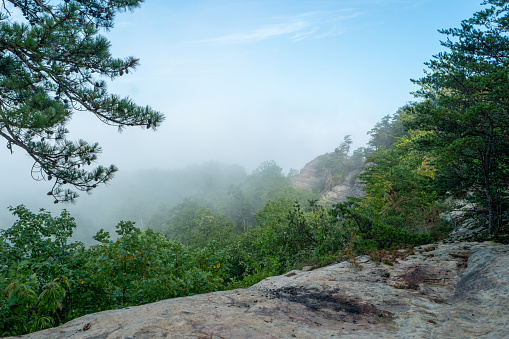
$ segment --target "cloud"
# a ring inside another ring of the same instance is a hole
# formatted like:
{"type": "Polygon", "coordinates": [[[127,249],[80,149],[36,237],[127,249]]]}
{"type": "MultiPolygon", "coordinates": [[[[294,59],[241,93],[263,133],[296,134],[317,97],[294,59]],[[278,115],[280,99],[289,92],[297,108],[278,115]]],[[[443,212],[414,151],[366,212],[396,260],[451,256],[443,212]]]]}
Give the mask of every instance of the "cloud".
{"type": "Polygon", "coordinates": [[[231,44],[257,41],[281,37],[285,37],[294,41],[321,38],[342,34],[344,31],[343,22],[361,15],[349,8],[345,10],[327,12],[323,11],[309,12],[293,16],[281,17],[270,19],[278,22],[274,23],[266,24],[256,28],[242,32],[230,34],[210,39],[198,41],[199,43],[220,44],[231,44]]]}
{"type": "Polygon", "coordinates": [[[405,5],[404,9],[409,9],[421,7],[424,3],[429,2],[429,0],[359,0],[357,1],[361,1],[365,4],[372,5],[383,5],[381,6],[388,5],[405,5]]]}

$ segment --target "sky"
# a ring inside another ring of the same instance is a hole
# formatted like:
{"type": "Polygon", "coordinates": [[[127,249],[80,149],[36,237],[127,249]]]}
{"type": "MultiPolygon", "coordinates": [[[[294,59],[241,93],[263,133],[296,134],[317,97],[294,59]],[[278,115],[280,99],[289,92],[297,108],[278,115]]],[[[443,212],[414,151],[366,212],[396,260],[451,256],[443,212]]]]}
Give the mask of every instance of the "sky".
{"type": "MultiPolygon", "coordinates": [[[[411,93],[418,89],[410,80],[423,76],[424,63],[441,50],[440,40],[446,39],[437,29],[455,27],[481,9],[480,0],[305,0],[236,1],[218,0],[147,0],[137,10],[118,15],[113,30],[103,33],[111,42],[113,55],[117,57],[135,56],[140,59],[140,67],[109,84],[110,92],[131,97],[138,105],[147,105],[166,114],[166,120],[156,132],[139,128],[129,128],[120,133],[113,127],[102,125],[93,115],[82,112],[76,113],[70,126],[71,138],[98,142],[104,148],[98,163],[104,165],[115,164],[123,171],[157,168],[162,169],[182,168],[192,164],[200,164],[211,160],[244,166],[249,173],[265,160],[275,160],[287,173],[291,168],[299,170],[317,156],[334,150],[346,135],[351,135],[355,148],[365,145],[369,138],[367,133],[383,116],[394,113],[398,108],[415,99],[411,93]]],[[[0,174],[3,182],[2,195],[17,194],[26,195],[49,184],[33,182],[30,176],[31,161],[19,148],[12,154],[4,147],[0,147],[0,174]]]]}

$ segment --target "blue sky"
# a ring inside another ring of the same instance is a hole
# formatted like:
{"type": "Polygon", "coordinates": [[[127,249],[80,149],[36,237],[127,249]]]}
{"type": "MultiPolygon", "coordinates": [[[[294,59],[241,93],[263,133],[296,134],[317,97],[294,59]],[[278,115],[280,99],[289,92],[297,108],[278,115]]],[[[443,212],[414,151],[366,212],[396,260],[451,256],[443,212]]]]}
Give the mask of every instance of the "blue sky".
{"type": "MultiPolygon", "coordinates": [[[[442,49],[438,40],[445,38],[436,31],[441,28],[459,27],[461,21],[481,9],[480,0],[277,0],[267,1],[185,0],[147,0],[138,10],[118,15],[115,27],[105,35],[111,40],[113,54],[118,57],[136,56],[140,58],[141,66],[135,71],[111,83],[109,91],[133,98],[138,104],[150,106],[165,113],[167,119],[157,132],[128,128],[121,134],[84,113],[77,113],[70,125],[71,138],[99,142],[105,150],[99,161],[103,165],[116,164],[121,171],[148,168],[178,168],[211,160],[243,165],[249,172],[265,160],[274,160],[287,171],[291,168],[299,169],[318,155],[332,151],[349,133],[356,147],[363,146],[368,140],[367,131],[384,116],[393,113],[407,102],[414,100],[410,92],[417,89],[409,80],[423,75],[424,63],[442,49]]],[[[18,149],[13,156],[4,148],[0,153],[0,176],[10,178],[14,188],[30,181],[30,160],[18,149]]]]}
{"type": "MultiPolygon", "coordinates": [[[[128,95],[140,104],[147,104],[166,113],[167,120],[156,133],[130,129],[119,136],[109,128],[94,127],[86,138],[100,141],[104,148],[103,162],[115,162],[120,168],[175,167],[212,160],[243,165],[250,170],[265,160],[274,160],[286,170],[291,168],[300,169],[316,156],[333,150],[347,134],[352,135],[355,147],[364,145],[368,139],[366,132],[385,115],[393,113],[406,102],[414,100],[410,92],[416,89],[409,79],[421,77],[425,62],[442,49],[438,41],[444,38],[437,29],[455,27],[482,7],[479,0],[400,0],[216,1],[184,1],[148,0],[135,12],[118,15],[116,27],[108,33],[115,56],[133,55],[141,59],[141,66],[134,73],[117,80],[109,86],[112,92],[128,95]]],[[[78,120],[76,129],[94,122],[78,120]]]]}

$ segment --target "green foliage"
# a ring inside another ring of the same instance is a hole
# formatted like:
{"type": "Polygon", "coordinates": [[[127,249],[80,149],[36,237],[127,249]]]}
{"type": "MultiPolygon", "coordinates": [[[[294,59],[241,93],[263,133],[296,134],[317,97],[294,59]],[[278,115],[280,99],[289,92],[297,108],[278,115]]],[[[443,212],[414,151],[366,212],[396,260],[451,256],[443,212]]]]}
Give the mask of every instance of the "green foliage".
{"type": "Polygon", "coordinates": [[[353,199],[348,202],[337,204],[330,212],[343,221],[344,230],[349,236],[350,241],[348,245],[353,252],[355,254],[378,250],[400,248],[428,243],[433,240],[429,234],[420,232],[415,232],[407,227],[401,221],[400,216],[389,216],[382,218],[378,217],[374,218],[371,210],[367,208],[364,199],[353,199]]]}
{"type": "Polygon", "coordinates": [[[160,231],[168,236],[170,240],[183,243],[188,246],[194,246],[203,247],[212,240],[223,242],[230,236],[234,234],[239,234],[241,231],[234,223],[232,219],[219,213],[214,213],[208,208],[201,206],[196,202],[192,200],[186,200],[182,203],[177,205],[172,211],[167,224],[163,225],[160,231]]]}
{"type": "Polygon", "coordinates": [[[84,249],[80,242],[69,243],[68,241],[75,226],[74,220],[65,209],[59,217],[54,218],[47,212],[43,210],[38,214],[31,213],[24,205],[9,209],[19,218],[10,229],[0,231],[0,292],[1,296],[0,334],[11,335],[29,332],[42,329],[59,323],[61,318],[66,318],[72,303],[67,292],[70,286],[69,279],[73,278],[76,273],[75,268],[80,265],[79,253],[84,249]]]}
{"type": "Polygon", "coordinates": [[[442,172],[461,179],[449,182],[449,190],[456,190],[460,184],[471,192],[477,207],[477,218],[486,220],[490,234],[495,235],[509,223],[508,214],[508,201],[509,139],[507,127],[509,123],[508,104],[509,93],[507,52],[509,48],[508,24],[509,6],[505,1],[488,0],[484,3],[491,6],[474,14],[472,18],[463,21],[461,27],[440,31],[450,37],[442,43],[448,50],[437,55],[427,64],[429,70],[426,76],[414,82],[421,87],[417,94],[425,100],[415,107],[414,117],[407,125],[412,128],[431,132],[419,143],[426,149],[433,150],[439,160],[442,172]]]}
{"type": "MultiPolygon", "coordinates": [[[[113,240],[109,233],[101,230],[93,238],[98,243],[88,248],[77,242],[68,242],[76,223],[65,210],[57,219],[45,211],[35,214],[21,206],[11,210],[19,218],[10,229],[2,231],[0,239],[1,258],[0,287],[2,298],[0,317],[3,335],[17,335],[56,325],[88,313],[152,302],[166,298],[178,297],[253,284],[268,276],[281,274],[305,264],[322,265],[357,254],[418,244],[429,241],[430,236],[413,233],[401,225],[400,214],[381,215],[366,199],[356,200],[327,209],[313,200],[304,208],[294,197],[301,198],[309,196],[288,186],[268,185],[262,195],[278,199],[268,201],[255,215],[258,226],[243,228],[231,218],[210,209],[193,200],[186,200],[174,209],[166,225],[170,238],[150,230],[142,231],[129,221],[122,221],[116,227],[117,238],[113,240]]],[[[239,187],[232,187],[231,194],[239,199],[244,192],[239,187]]]]}
{"type": "Polygon", "coordinates": [[[120,307],[130,305],[136,305],[168,298],[207,292],[218,289],[224,282],[219,273],[222,252],[215,247],[214,243],[208,244],[202,248],[192,251],[180,243],[170,241],[163,235],[149,230],[143,233],[130,222],[120,222],[117,226],[117,232],[120,237],[114,242],[110,242],[102,233],[97,237],[102,243],[90,248],[89,253],[90,259],[85,266],[86,275],[80,283],[86,289],[96,291],[95,295],[101,292],[101,298],[96,298],[87,302],[88,312],[115,307],[120,307]]]}
{"type": "Polygon", "coordinates": [[[229,204],[227,193],[230,186],[242,184],[248,176],[244,168],[237,165],[228,165],[215,162],[207,162],[200,165],[189,166],[179,169],[157,169],[128,172],[121,172],[115,176],[115,181],[105,190],[101,190],[94,193],[93,197],[81,200],[78,204],[67,206],[76,219],[79,226],[75,233],[75,238],[82,240],[88,245],[94,243],[92,236],[102,228],[112,233],[115,238],[115,226],[119,220],[134,220],[140,228],[161,231],[163,226],[168,224],[168,220],[175,206],[187,199],[193,200],[215,212],[219,212],[233,218],[233,216],[223,210],[221,206],[229,204]]]}
{"type": "Polygon", "coordinates": [[[259,226],[240,236],[227,246],[228,275],[242,286],[247,286],[267,277],[284,273],[295,268],[299,269],[306,265],[322,265],[355,255],[382,249],[392,249],[431,242],[431,236],[425,233],[416,233],[400,225],[385,223],[389,220],[373,221],[361,203],[362,199],[336,205],[332,209],[327,209],[313,201],[304,209],[297,203],[288,199],[281,199],[277,201],[271,201],[260,211],[256,215],[259,226]]]}
{"type": "Polygon", "coordinates": [[[380,148],[368,159],[369,163],[360,176],[365,183],[364,191],[367,195],[360,204],[364,210],[374,221],[388,223],[404,227],[416,231],[428,231],[430,227],[440,224],[439,214],[445,208],[439,203],[435,185],[436,169],[434,165],[436,159],[429,153],[417,150],[415,146],[415,140],[422,137],[425,132],[411,131],[405,136],[400,138],[391,149],[380,148]]]}
{"type": "Polygon", "coordinates": [[[258,211],[264,206],[266,202],[270,200],[269,194],[278,188],[290,186],[289,178],[283,175],[282,168],[277,165],[275,161],[265,161],[249,175],[243,186],[251,204],[253,212],[258,211]]]}
{"type": "Polygon", "coordinates": [[[156,231],[166,234],[171,240],[178,241],[190,246],[204,246],[208,241],[213,240],[226,244],[234,237],[242,233],[246,234],[251,229],[257,227],[258,223],[255,214],[269,202],[285,198],[304,203],[311,199],[317,199],[317,195],[291,186],[290,179],[282,174],[282,169],[273,161],[267,161],[263,163],[248,176],[238,183],[229,185],[225,190],[217,192],[211,200],[205,197],[201,199],[187,198],[172,208],[162,207],[159,212],[155,213],[149,221],[148,226],[156,231]]]}
{"type": "Polygon", "coordinates": [[[154,128],[163,121],[164,116],[148,107],[138,107],[130,99],[108,94],[105,81],[96,77],[95,73],[112,79],[123,75],[136,68],[138,60],[132,57],[117,60],[110,55],[110,44],[98,31],[111,28],[116,14],[139,6],[141,0],[119,1],[96,0],[92,2],[76,1],[21,1],[7,0],[22,12],[25,22],[16,22],[13,12],[8,11],[4,1],[0,14],[0,136],[5,139],[9,150],[13,153],[13,146],[17,146],[27,152],[34,162],[31,175],[37,180],[46,180],[54,184],[48,194],[56,201],[72,201],[78,196],[76,192],[66,188],[70,184],[75,190],[89,192],[99,184],[108,182],[117,170],[115,166],[99,166],[94,169],[85,169],[98,159],[101,149],[97,143],[91,144],[83,140],[73,141],[65,139],[68,132],[65,126],[70,120],[74,110],[91,112],[103,122],[121,129],[126,126],[138,126],[154,128]]]}
{"type": "Polygon", "coordinates": [[[388,115],[384,116],[381,121],[375,124],[375,125],[368,133],[371,137],[368,143],[368,147],[366,150],[367,155],[370,156],[374,154],[377,150],[383,149],[387,150],[393,148],[398,139],[407,135],[407,131],[404,125],[404,122],[407,118],[412,105],[406,105],[398,110],[392,117],[388,115]]]}
{"type": "Polygon", "coordinates": [[[179,243],[170,241],[163,235],[150,230],[143,232],[134,226],[132,222],[120,222],[117,226],[117,239],[111,242],[109,232],[100,231],[94,237],[98,244],[86,249],[78,242],[68,242],[76,225],[66,211],[54,219],[46,210],[34,215],[22,205],[11,210],[18,218],[12,228],[0,232],[0,335],[16,335],[31,332],[61,323],[88,313],[157,301],[162,299],[215,291],[231,286],[232,282],[224,273],[228,271],[227,252],[213,240],[201,247],[192,249],[179,243]]]}

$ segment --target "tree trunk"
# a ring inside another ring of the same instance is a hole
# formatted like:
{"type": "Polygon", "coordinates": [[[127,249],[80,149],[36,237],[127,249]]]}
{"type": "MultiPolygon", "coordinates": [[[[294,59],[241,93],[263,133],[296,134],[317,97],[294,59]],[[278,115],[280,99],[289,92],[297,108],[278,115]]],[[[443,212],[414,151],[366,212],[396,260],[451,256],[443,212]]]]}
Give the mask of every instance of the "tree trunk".
{"type": "MultiPolygon", "coordinates": [[[[487,201],[488,213],[488,230],[491,236],[494,231],[494,208],[492,192],[492,186],[490,178],[491,168],[491,157],[493,145],[493,133],[490,133],[489,137],[484,154],[481,153],[482,166],[483,170],[484,178],[484,188],[486,196],[487,201]]],[[[494,132],[492,127],[490,132],[494,132]]]]}

